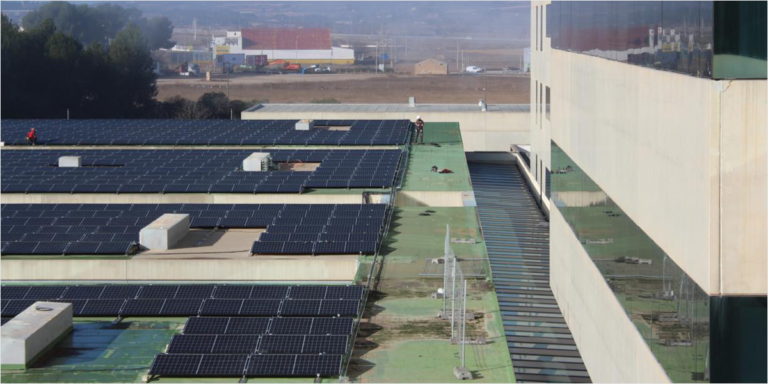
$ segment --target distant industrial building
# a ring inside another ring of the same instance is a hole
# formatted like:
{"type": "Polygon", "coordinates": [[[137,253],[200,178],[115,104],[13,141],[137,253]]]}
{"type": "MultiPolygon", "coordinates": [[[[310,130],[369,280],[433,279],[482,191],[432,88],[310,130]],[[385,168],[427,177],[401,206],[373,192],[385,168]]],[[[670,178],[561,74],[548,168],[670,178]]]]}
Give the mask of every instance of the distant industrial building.
{"type": "Polygon", "coordinates": [[[354,64],[354,49],[333,47],[331,38],[330,29],[322,28],[250,28],[237,31],[228,31],[226,37],[214,37],[214,55],[227,54],[243,54],[250,56],[266,55],[269,61],[282,60],[303,64],[354,64]]]}
{"type": "MultiPolygon", "coordinates": [[[[572,340],[593,382],[766,382],[766,104],[766,2],[556,2],[542,1],[531,4],[531,148],[529,172],[541,206],[550,212],[549,231],[550,286],[573,336],[572,340]]],[[[568,374],[582,374],[584,370],[568,369],[568,374]]]]}
{"type": "Polygon", "coordinates": [[[414,74],[419,75],[448,75],[449,67],[447,63],[434,59],[430,58],[415,64],[414,74]]]}

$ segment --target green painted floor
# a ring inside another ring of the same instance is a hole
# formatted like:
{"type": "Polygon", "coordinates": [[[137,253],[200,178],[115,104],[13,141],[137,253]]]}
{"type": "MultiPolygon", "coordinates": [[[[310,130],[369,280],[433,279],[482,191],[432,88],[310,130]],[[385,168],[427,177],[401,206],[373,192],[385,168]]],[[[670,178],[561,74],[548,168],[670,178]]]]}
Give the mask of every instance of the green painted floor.
{"type": "MultiPolygon", "coordinates": [[[[480,235],[474,208],[420,207],[401,207],[394,214],[392,227],[385,243],[384,254],[385,260],[378,294],[369,298],[370,323],[362,325],[358,343],[369,347],[356,349],[356,357],[351,364],[349,374],[353,381],[368,382],[459,382],[453,374],[453,367],[459,365],[459,348],[450,344],[450,324],[436,317],[442,306],[442,300],[429,298],[442,284],[442,278],[420,278],[426,261],[443,255],[446,224],[451,225],[451,237],[476,238],[477,244],[452,244],[454,251],[459,258],[487,257],[485,246],[480,235]]],[[[479,319],[471,322],[467,329],[468,337],[485,336],[490,344],[466,347],[467,367],[473,374],[476,382],[515,382],[514,374],[503,331],[497,298],[490,283],[481,280],[472,282],[469,288],[469,308],[481,315],[479,319]]],[[[369,258],[360,270],[367,272],[370,265],[369,258]]]]}
{"type": "Polygon", "coordinates": [[[407,171],[403,186],[403,191],[471,191],[471,186],[469,173],[462,143],[460,130],[458,123],[425,123],[424,144],[415,144],[411,148],[407,171]],[[433,165],[440,169],[447,168],[455,173],[443,174],[430,172],[433,165]]]}

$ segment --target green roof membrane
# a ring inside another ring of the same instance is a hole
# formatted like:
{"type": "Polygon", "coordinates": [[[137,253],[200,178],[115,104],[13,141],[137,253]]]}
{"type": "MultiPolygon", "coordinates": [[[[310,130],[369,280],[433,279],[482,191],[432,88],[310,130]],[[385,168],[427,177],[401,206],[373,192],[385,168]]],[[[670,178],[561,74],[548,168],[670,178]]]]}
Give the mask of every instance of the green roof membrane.
{"type": "MultiPolygon", "coordinates": [[[[458,346],[450,344],[450,323],[435,317],[442,306],[442,299],[433,299],[429,296],[442,286],[442,279],[419,277],[427,260],[443,256],[446,223],[451,225],[451,237],[477,240],[476,244],[451,244],[458,258],[477,258],[488,257],[479,229],[474,207],[399,207],[394,213],[392,225],[383,247],[384,263],[378,293],[370,296],[367,309],[371,317],[363,321],[353,360],[348,373],[352,381],[369,382],[459,382],[452,369],[460,364],[458,346]]],[[[467,328],[467,335],[472,338],[483,336],[491,343],[484,345],[470,345],[466,346],[467,368],[474,374],[473,382],[514,382],[515,378],[505,338],[496,294],[486,280],[470,281],[468,292],[468,307],[481,316],[478,320],[471,321],[467,328]]],[[[371,257],[362,260],[359,277],[367,276],[371,257]]]]}
{"type": "Polygon", "coordinates": [[[425,123],[424,134],[424,144],[416,144],[411,146],[407,170],[403,185],[403,191],[471,191],[472,189],[460,131],[458,123],[425,123]],[[441,170],[445,168],[450,169],[454,173],[444,174],[431,172],[432,165],[441,170]]]}

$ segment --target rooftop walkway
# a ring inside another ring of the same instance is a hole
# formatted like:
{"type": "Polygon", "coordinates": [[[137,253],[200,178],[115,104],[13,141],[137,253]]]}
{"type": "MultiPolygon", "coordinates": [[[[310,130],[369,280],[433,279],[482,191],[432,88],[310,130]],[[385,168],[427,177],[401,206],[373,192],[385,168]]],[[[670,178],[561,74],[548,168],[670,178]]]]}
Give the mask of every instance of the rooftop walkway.
{"type": "Polygon", "coordinates": [[[472,179],[483,234],[488,252],[495,288],[499,301],[506,339],[518,382],[591,382],[571,334],[551,291],[549,277],[549,225],[527,188],[517,167],[512,164],[470,164],[469,168],[472,179]]]}

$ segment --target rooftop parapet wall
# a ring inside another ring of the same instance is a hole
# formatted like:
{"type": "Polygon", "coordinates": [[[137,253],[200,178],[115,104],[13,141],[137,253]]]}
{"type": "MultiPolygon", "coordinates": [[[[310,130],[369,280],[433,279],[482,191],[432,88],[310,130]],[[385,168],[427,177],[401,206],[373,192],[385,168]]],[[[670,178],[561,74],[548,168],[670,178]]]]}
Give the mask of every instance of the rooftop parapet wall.
{"type": "Polygon", "coordinates": [[[299,104],[268,104],[256,106],[242,113],[243,120],[268,120],[290,118],[338,120],[336,119],[408,119],[414,122],[419,115],[426,122],[455,122],[459,124],[465,152],[509,152],[511,145],[530,145],[529,105],[488,105],[488,111],[483,112],[478,105],[464,104],[434,105],[417,103],[415,107],[410,107],[406,104],[351,104],[337,105],[299,104]]]}

